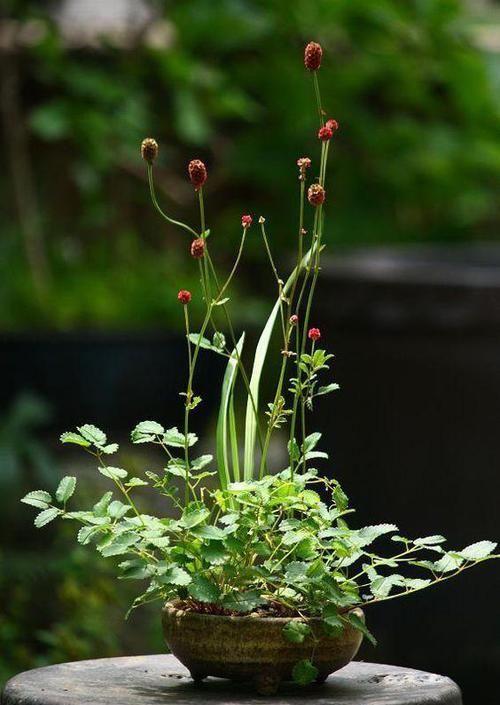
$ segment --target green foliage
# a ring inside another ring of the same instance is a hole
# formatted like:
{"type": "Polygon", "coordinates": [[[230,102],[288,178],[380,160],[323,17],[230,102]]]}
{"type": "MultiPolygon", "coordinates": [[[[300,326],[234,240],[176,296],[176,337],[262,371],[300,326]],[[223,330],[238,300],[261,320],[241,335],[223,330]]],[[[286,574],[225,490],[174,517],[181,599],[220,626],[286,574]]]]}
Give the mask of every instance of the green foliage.
{"type": "Polygon", "coordinates": [[[304,686],[313,682],[319,673],[318,669],[314,665],[310,659],[304,659],[295,664],[292,674],[294,681],[299,684],[304,686]]]}

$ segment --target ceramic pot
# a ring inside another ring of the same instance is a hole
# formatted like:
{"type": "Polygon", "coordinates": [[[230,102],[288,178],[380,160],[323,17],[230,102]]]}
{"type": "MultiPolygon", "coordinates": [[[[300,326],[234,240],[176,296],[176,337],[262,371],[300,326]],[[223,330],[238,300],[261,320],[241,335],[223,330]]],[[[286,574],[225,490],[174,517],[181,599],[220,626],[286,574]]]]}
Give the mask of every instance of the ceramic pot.
{"type": "MultiPolygon", "coordinates": [[[[293,667],[299,660],[311,658],[318,671],[317,682],[323,682],[330,674],[347,665],[356,655],[362,640],[362,634],[351,625],[346,625],[341,633],[334,638],[325,633],[320,619],[314,618],[308,621],[314,634],[298,644],[286,641],[282,630],[291,618],[262,617],[257,615],[233,616],[210,615],[181,610],[170,604],[166,604],[162,612],[164,636],[172,652],[189,670],[193,679],[198,682],[209,676],[253,682],[259,694],[272,694],[276,692],[281,681],[291,680],[293,667]]],[[[363,611],[355,609],[357,615],[363,619],[363,611]]]]}

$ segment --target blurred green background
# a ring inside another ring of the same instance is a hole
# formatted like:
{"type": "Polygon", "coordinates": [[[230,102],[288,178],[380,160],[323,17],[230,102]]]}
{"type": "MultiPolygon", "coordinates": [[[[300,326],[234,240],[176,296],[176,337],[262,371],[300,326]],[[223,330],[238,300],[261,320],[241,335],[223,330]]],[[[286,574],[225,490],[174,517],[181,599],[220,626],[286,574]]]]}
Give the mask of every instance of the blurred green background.
{"type": "MultiPolygon", "coordinates": [[[[330,165],[330,199],[336,211],[329,220],[330,242],[340,244],[490,240],[496,237],[499,216],[497,194],[500,171],[500,121],[498,5],[451,0],[297,0],[291,4],[283,0],[191,0],[187,2],[54,2],[49,16],[37,3],[6,0],[10,15],[2,23],[3,166],[0,187],[0,317],[2,328],[144,327],[180,323],[172,288],[193,285],[196,271],[187,255],[186,235],[166,226],[150,207],[138,147],[143,136],[155,136],[162,145],[157,169],[158,189],[166,211],[196,224],[198,211],[185,173],[188,159],[202,157],[211,171],[206,191],[208,221],[215,235],[212,246],[223,261],[233,256],[240,233],[239,216],[243,211],[266,216],[275,247],[293,248],[296,208],[291,196],[297,185],[295,159],[303,154],[317,157],[315,106],[311,78],[302,67],[303,44],[314,37],[325,46],[324,67],[320,74],[325,109],[341,123],[330,165]]],[[[258,238],[250,238],[246,261],[258,263],[263,253],[258,238]]]]}
{"type": "MultiPolygon", "coordinates": [[[[206,160],[210,176],[205,190],[208,222],[213,234],[212,248],[221,263],[229,268],[238,245],[241,213],[265,214],[274,249],[284,258],[293,250],[296,219],[296,157],[317,155],[316,114],[311,78],[302,66],[303,45],[314,38],[326,48],[320,79],[325,109],[340,122],[329,169],[329,202],[334,205],[327,226],[330,246],[390,243],[492,241],[498,238],[500,157],[500,12],[497,3],[450,0],[201,0],[166,2],[120,0],[40,3],[4,0],[0,26],[0,58],[2,135],[0,193],[0,328],[3,334],[31,331],[174,329],[182,324],[175,294],[178,288],[196,288],[197,278],[186,236],[166,225],[151,208],[138,145],[145,136],[155,136],[161,145],[156,172],[159,197],[167,212],[195,225],[197,211],[185,164],[194,156],[206,160]]],[[[17,505],[17,497],[38,484],[54,485],[65,468],[41,433],[51,414],[43,400],[24,396],[3,411],[0,440],[0,683],[19,670],[55,661],[162,649],[156,607],[125,625],[121,621],[131,596],[127,585],[114,583],[109,570],[64,532],[47,530],[35,535],[29,526],[32,516],[17,505]]],[[[241,287],[249,292],[251,304],[239,310],[240,318],[257,318],[261,309],[251,278],[264,259],[257,236],[249,238],[241,287]]]]}

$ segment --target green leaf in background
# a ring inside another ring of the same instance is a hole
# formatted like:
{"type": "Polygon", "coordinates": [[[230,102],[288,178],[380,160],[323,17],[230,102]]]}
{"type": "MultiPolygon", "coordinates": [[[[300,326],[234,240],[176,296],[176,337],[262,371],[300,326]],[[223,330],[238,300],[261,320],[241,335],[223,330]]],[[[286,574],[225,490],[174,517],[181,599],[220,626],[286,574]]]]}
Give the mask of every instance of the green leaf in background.
{"type": "Polygon", "coordinates": [[[37,490],[27,493],[20,501],[24,503],[41,509],[46,509],[52,501],[52,497],[48,492],[41,490],[37,490]]]}
{"type": "Polygon", "coordinates": [[[310,659],[303,659],[295,664],[292,671],[293,680],[298,684],[304,686],[313,682],[317,677],[319,673],[317,667],[315,667],[310,659]]]}
{"type": "Polygon", "coordinates": [[[67,476],[62,478],[56,491],[56,499],[61,503],[65,503],[74,493],[76,486],[76,477],[71,476],[67,476]]]}
{"type": "Polygon", "coordinates": [[[158,575],[158,579],[161,583],[171,585],[182,586],[186,586],[190,584],[192,579],[191,577],[184,569],[177,566],[170,566],[158,575]]]}

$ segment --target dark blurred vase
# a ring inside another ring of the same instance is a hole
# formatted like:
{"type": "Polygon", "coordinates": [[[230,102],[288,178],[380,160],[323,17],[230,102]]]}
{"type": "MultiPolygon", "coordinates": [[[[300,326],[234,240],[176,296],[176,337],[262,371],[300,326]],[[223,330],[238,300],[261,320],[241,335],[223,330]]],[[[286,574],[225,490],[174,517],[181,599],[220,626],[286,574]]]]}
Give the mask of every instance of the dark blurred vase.
{"type": "MultiPolygon", "coordinates": [[[[331,459],[331,473],[337,475],[358,511],[355,517],[358,523],[396,522],[402,534],[415,537],[443,532],[458,549],[481,538],[500,538],[498,502],[500,478],[500,248],[495,246],[374,249],[345,252],[324,261],[313,322],[321,328],[326,346],[335,353],[334,378],[342,387],[335,397],[323,398],[315,414],[331,459]]],[[[438,588],[366,611],[367,622],[379,636],[381,646],[376,654],[365,651],[363,656],[447,673],[464,687],[465,703],[478,697],[477,683],[481,683],[482,703],[498,702],[494,677],[500,657],[500,610],[496,610],[482,622],[464,604],[496,604],[500,581],[500,570],[495,561],[438,588]]]]}
{"type": "MultiPolygon", "coordinates": [[[[110,430],[127,431],[140,420],[153,419],[172,425],[181,422],[183,403],[179,394],[185,387],[187,379],[186,344],[183,336],[157,332],[98,333],[84,332],[65,333],[43,332],[0,336],[0,359],[3,372],[0,388],[0,402],[5,410],[21,391],[32,392],[50,403],[53,412],[52,427],[58,431],[86,422],[91,422],[110,430]]],[[[223,375],[223,359],[213,354],[201,351],[195,390],[203,399],[195,424],[202,419],[202,425],[208,421],[215,408],[220,392],[218,381],[223,375]]]]}

